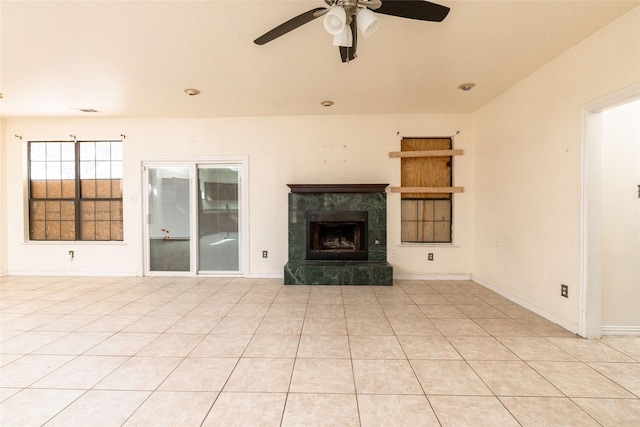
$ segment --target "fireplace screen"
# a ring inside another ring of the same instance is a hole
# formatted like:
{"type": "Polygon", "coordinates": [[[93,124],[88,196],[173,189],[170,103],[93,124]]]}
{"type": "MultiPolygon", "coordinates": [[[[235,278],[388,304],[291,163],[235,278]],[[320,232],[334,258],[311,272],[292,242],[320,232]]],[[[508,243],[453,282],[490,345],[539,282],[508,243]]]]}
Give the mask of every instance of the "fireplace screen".
{"type": "Polygon", "coordinates": [[[367,245],[367,228],[368,211],[348,211],[346,212],[307,212],[307,259],[312,260],[368,260],[367,245]]]}

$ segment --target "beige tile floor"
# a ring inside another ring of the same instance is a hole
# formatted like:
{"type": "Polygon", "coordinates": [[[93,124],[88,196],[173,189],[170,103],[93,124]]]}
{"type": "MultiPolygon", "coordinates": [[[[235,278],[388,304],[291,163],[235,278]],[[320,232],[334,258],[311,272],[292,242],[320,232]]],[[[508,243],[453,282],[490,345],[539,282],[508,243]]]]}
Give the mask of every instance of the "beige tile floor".
{"type": "Polygon", "coordinates": [[[594,341],[586,341],[475,283],[467,281],[397,281],[393,287],[283,286],[281,280],[256,279],[151,277],[142,278],[30,277],[0,277],[1,304],[0,417],[1,426],[306,426],[616,426],[640,426],[640,337],[609,337],[594,341]]]}

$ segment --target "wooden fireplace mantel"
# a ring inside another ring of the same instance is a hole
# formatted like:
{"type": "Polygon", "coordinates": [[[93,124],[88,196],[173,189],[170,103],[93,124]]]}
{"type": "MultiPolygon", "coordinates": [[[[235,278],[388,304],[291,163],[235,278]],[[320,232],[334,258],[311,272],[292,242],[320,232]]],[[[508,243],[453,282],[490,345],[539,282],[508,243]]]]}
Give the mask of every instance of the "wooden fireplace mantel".
{"type": "Polygon", "coordinates": [[[386,187],[390,184],[286,184],[290,188],[292,193],[378,193],[385,192],[386,187]]]}

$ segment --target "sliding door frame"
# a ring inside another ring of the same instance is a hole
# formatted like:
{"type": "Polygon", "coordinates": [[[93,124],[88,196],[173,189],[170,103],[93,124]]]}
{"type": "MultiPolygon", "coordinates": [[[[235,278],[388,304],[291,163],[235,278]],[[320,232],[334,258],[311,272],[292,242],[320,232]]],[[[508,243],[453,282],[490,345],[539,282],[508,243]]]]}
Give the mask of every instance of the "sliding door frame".
{"type": "Polygon", "coordinates": [[[239,156],[191,157],[147,157],[139,159],[141,175],[140,179],[141,217],[141,250],[142,274],[148,276],[195,276],[200,275],[223,276],[247,276],[249,272],[249,185],[248,156],[244,155],[239,156]],[[149,236],[148,219],[149,211],[148,188],[148,167],[187,167],[191,168],[190,201],[191,234],[190,243],[190,270],[177,272],[167,271],[150,271],[149,258],[149,236]],[[199,238],[198,234],[199,226],[198,204],[199,200],[198,167],[218,167],[238,167],[238,207],[239,263],[238,272],[222,272],[218,274],[212,271],[199,272],[198,250],[199,238]]]}

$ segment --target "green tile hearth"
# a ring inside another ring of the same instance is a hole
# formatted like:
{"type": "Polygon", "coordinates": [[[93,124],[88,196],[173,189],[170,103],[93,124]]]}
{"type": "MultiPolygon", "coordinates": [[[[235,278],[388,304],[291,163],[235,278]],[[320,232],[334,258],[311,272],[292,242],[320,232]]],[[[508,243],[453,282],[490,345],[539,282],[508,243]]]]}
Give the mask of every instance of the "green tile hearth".
{"type": "Polygon", "coordinates": [[[372,285],[391,286],[393,283],[393,268],[388,262],[350,261],[329,261],[304,260],[300,261],[289,261],[284,268],[284,283],[287,285],[372,285]]]}

